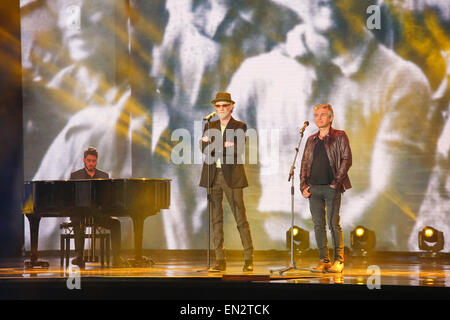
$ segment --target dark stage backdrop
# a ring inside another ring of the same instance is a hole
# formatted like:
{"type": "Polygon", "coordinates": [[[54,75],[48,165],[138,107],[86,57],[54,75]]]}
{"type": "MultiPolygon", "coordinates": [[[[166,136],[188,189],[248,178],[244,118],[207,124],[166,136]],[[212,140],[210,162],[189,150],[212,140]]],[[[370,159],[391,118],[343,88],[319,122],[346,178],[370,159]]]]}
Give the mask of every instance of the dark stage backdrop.
{"type": "Polygon", "coordinates": [[[2,169],[0,173],[0,257],[19,256],[22,248],[24,231],[23,226],[23,218],[21,212],[21,196],[23,181],[22,136],[22,108],[21,75],[22,69],[21,62],[20,17],[19,0],[15,1],[0,2],[0,129],[0,144],[1,148],[0,155],[0,165],[2,169]]]}
{"type": "MultiPolygon", "coordinates": [[[[417,250],[417,233],[424,225],[431,225],[446,233],[446,251],[450,243],[450,132],[448,83],[450,71],[450,3],[445,0],[344,0],[340,1],[256,0],[116,0],[22,0],[21,5],[23,96],[24,174],[26,180],[68,179],[71,172],[82,168],[82,151],[92,145],[99,150],[98,168],[108,172],[112,178],[143,177],[172,179],[172,208],[145,220],[144,248],[194,249],[205,248],[207,235],[206,191],[198,186],[202,159],[198,149],[203,117],[214,110],[210,102],[216,91],[228,90],[236,102],[233,117],[248,123],[250,130],[247,171],[250,184],[244,194],[256,251],[285,248],[285,233],[290,225],[291,200],[288,173],[299,138],[299,129],[307,119],[311,124],[304,133],[307,137],[315,132],[312,107],[318,103],[332,103],[335,112],[333,127],[347,131],[353,153],[353,165],[349,173],[353,186],[342,198],[341,219],[347,246],[351,229],[361,224],[376,231],[378,250],[417,250]],[[181,134],[184,150],[180,153],[181,134]]],[[[295,220],[298,226],[313,232],[308,203],[299,192],[300,161],[296,166],[295,220]]],[[[41,223],[41,249],[56,249],[59,221],[47,219],[41,223]]],[[[225,220],[226,248],[240,249],[241,245],[232,215],[226,205],[225,220]]],[[[122,218],[124,248],[132,246],[132,226],[129,219],[122,218]]]]}

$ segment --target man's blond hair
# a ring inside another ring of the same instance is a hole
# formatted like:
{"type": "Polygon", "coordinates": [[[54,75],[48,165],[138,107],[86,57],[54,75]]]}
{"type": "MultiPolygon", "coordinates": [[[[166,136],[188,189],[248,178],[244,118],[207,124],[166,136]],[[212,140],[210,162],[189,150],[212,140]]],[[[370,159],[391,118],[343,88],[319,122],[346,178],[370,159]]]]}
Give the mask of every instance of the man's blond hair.
{"type": "Polygon", "coordinates": [[[330,117],[334,117],[334,112],[332,106],[329,104],[319,104],[315,106],[314,107],[314,112],[319,109],[328,109],[329,111],[329,115],[330,117]]]}

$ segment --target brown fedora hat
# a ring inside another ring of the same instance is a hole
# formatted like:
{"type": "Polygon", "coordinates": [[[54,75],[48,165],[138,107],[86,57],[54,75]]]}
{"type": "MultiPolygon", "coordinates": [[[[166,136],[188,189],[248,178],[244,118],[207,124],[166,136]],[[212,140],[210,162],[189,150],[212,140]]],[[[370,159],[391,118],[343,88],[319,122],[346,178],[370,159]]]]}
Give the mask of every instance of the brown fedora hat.
{"type": "Polygon", "coordinates": [[[230,102],[234,104],[235,103],[231,98],[231,97],[230,93],[226,92],[217,92],[216,94],[216,98],[210,102],[213,104],[217,103],[215,102],[223,101],[230,102]]]}

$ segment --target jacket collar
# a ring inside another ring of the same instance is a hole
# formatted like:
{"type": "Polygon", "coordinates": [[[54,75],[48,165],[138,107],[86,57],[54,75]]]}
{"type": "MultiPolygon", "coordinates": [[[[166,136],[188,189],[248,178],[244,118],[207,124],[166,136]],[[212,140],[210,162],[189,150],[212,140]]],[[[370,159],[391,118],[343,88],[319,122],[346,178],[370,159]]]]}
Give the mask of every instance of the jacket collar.
{"type": "MultiPolygon", "coordinates": [[[[236,123],[237,121],[232,117],[231,117],[226,127],[226,129],[232,129],[236,127],[236,123]]],[[[220,119],[215,121],[214,120],[211,124],[211,127],[220,129],[221,125],[220,123],[220,119]]]]}
{"type": "MultiPolygon", "coordinates": [[[[330,127],[330,129],[328,133],[325,137],[325,138],[329,137],[333,137],[335,133],[335,129],[332,128],[334,127],[330,127]]],[[[319,139],[319,135],[320,131],[319,130],[313,135],[313,139],[319,139]]]]}

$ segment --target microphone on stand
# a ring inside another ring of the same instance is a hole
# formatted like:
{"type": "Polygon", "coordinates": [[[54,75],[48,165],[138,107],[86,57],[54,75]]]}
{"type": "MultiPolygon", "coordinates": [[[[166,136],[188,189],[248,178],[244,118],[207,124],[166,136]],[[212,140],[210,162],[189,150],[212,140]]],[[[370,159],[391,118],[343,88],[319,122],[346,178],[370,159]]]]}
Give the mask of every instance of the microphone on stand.
{"type": "Polygon", "coordinates": [[[211,118],[216,116],[216,112],[212,112],[212,113],[204,117],[203,120],[210,120],[211,118]]]}
{"type": "Polygon", "coordinates": [[[307,121],[305,121],[303,126],[300,130],[300,133],[303,133],[306,128],[309,124],[309,122],[307,121]]]}

